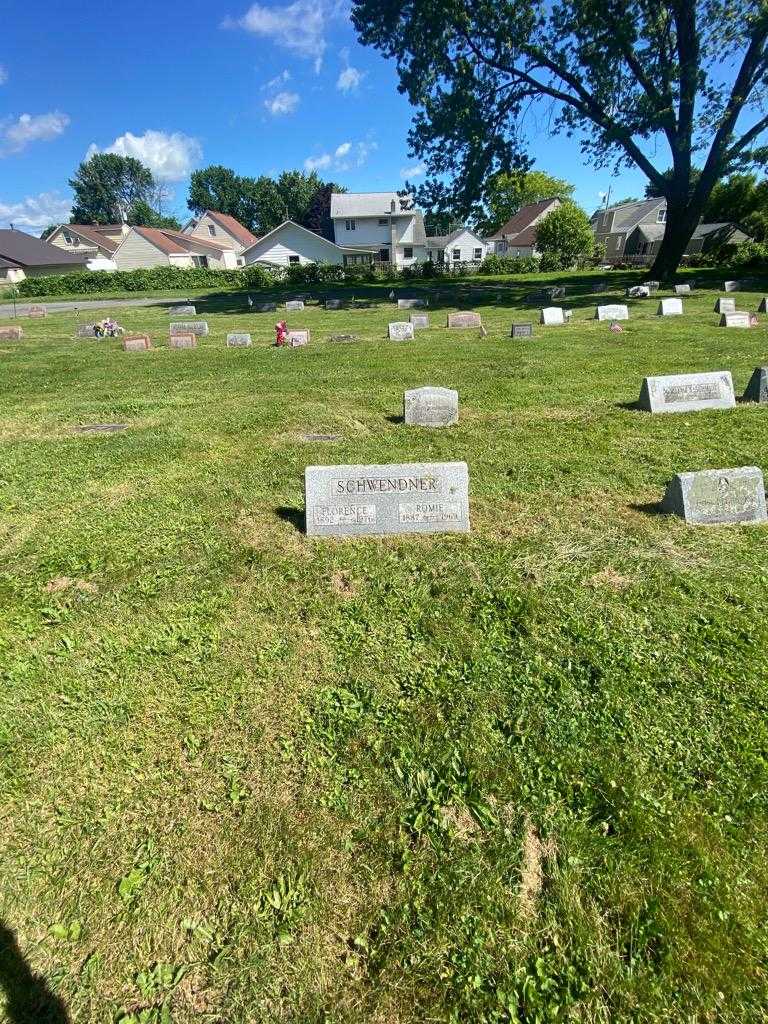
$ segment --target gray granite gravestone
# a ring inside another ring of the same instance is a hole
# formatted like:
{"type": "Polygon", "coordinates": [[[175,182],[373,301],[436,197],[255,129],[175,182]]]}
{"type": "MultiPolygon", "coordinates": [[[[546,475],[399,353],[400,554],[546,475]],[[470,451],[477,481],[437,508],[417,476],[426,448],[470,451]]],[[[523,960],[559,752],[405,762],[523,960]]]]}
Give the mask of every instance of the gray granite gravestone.
{"type": "Polygon", "coordinates": [[[464,461],[383,465],[309,466],[305,471],[306,533],[310,536],[349,536],[415,533],[468,532],[470,528],[468,497],[468,468],[464,461]]]}
{"type": "Polygon", "coordinates": [[[169,314],[172,316],[181,316],[196,315],[196,307],[193,305],[178,305],[180,306],[173,307],[169,309],[169,314]]]}
{"type": "Polygon", "coordinates": [[[444,427],[458,422],[459,396],[456,390],[440,387],[425,386],[420,388],[408,390],[404,394],[404,420],[407,425],[412,425],[428,427],[444,427]]]}
{"type": "Polygon", "coordinates": [[[720,297],[716,301],[714,308],[715,313],[728,313],[736,311],[735,303],[735,299],[724,298],[720,297]]]}
{"type": "Polygon", "coordinates": [[[169,348],[174,349],[191,349],[197,347],[197,335],[191,334],[185,334],[171,335],[169,338],[169,348]]]}
{"type": "Polygon", "coordinates": [[[768,367],[764,366],[755,368],[752,374],[744,393],[743,398],[744,402],[753,402],[763,404],[768,403],[768,367]]]}
{"type": "Polygon", "coordinates": [[[391,322],[388,326],[388,336],[390,340],[412,340],[414,337],[414,325],[409,322],[391,322]]]}
{"type": "Polygon", "coordinates": [[[482,321],[479,313],[467,311],[448,313],[446,326],[449,328],[478,328],[482,326],[482,321]]]}
{"type": "Polygon", "coordinates": [[[209,332],[208,323],[205,321],[192,321],[188,322],[170,322],[169,332],[171,335],[178,334],[194,334],[200,336],[207,336],[209,332]]]}
{"type": "Polygon", "coordinates": [[[719,326],[723,327],[740,328],[751,328],[751,322],[750,313],[743,311],[734,311],[732,312],[722,313],[720,319],[719,326]]]}
{"type": "Polygon", "coordinates": [[[73,431],[80,433],[108,433],[119,432],[127,429],[128,424],[124,423],[96,423],[74,426],[73,431]]]}
{"type": "Polygon", "coordinates": [[[511,333],[511,338],[532,337],[533,335],[534,324],[530,322],[512,324],[511,333]]]}
{"type": "Polygon", "coordinates": [[[543,325],[561,325],[565,323],[565,318],[563,309],[559,307],[547,307],[540,310],[540,323],[543,325]]]}
{"type": "Polygon", "coordinates": [[[300,300],[290,300],[285,302],[285,307],[286,311],[304,311],[304,302],[300,300]]]}
{"type": "Polygon", "coordinates": [[[600,321],[616,321],[629,319],[629,313],[627,305],[617,304],[610,304],[612,305],[598,306],[596,310],[596,319],[600,321]]]}
{"type": "Polygon", "coordinates": [[[151,342],[149,336],[145,334],[138,334],[134,335],[125,335],[122,340],[122,347],[124,351],[145,351],[151,349],[151,342]]]}
{"type": "Polygon", "coordinates": [[[252,341],[250,333],[228,333],[226,339],[226,347],[249,347],[252,345],[252,341]]]}
{"type": "Polygon", "coordinates": [[[253,311],[258,313],[275,312],[277,308],[276,302],[261,302],[259,303],[255,303],[253,307],[253,311]]]}
{"type": "Polygon", "coordinates": [[[763,297],[758,307],[758,312],[764,313],[768,313],[768,297],[763,297]]]}
{"type": "Polygon", "coordinates": [[[752,466],[738,468],[679,473],[669,482],[661,506],[664,512],[684,518],[686,522],[695,525],[711,525],[741,523],[761,523],[767,520],[764,484],[761,469],[752,466]]]}
{"type": "Polygon", "coordinates": [[[331,298],[325,300],[325,310],[338,310],[342,308],[343,304],[342,300],[338,298],[331,298]]]}
{"type": "Polygon", "coordinates": [[[683,303],[681,298],[675,297],[661,299],[657,312],[659,316],[683,315],[683,303]]]}
{"type": "Polygon", "coordinates": [[[296,329],[288,331],[286,338],[286,342],[289,347],[302,347],[307,346],[310,342],[310,329],[296,329]]]}
{"type": "Polygon", "coordinates": [[[650,297],[650,288],[644,285],[640,285],[638,286],[634,286],[626,289],[626,293],[627,297],[640,298],[650,297]]]}
{"type": "Polygon", "coordinates": [[[4,327],[0,328],[0,340],[20,340],[23,336],[23,329],[19,326],[12,326],[8,327],[4,327]]]}
{"type": "Polygon", "coordinates": [[[660,285],[660,281],[650,280],[641,283],[650,289],[648,290],[652,293],[658,291],[660,285]]]}
{"type": "Polygon", "coordinates": [[[709,409],[729,409],[735,407],[735,398],[731,374],[728,370],[711,372],[648,377],[643,380],[638,404],[640,408],[653,413],[670,413],[695,411],[709,409]]]}
{"type": "Polygon", "coordinates": [[[734,280],[729,281],[724,281],[724,291],[729,292],[734,292],[739,290],[741,282],[734,280]]]}
{"type": "Polygon", "coordinates": [[[410,314],[409,319],[415,330],[424,329],[429,328],[430,324],[428,314],[410,314]]]}
{"type": "Polygon", "coordinates": [[[593,294],[598,294],[607,291],[607,281],[601,280],[600,281],[596,281],[591,284],[591,289],[590,289],[593,294]]]}
{"type": "Polygon", "coordinates": [[[399,309],[425,308],[426,303],[423,298],[401,298],[396,301],[399,309]]]}
{"type": "Polygon", "coordinates": [[[542,289],[541,295],[551,301],[557,298],[563,298],[566,294],[566,288],[563,286],[549,286],[542,289]]]}
{"type": "Polygon", "coordinates": [[[676,295],[686,295],[691,293],[691,288],[690,284],[676,284],[674,287],[676,295]]]}
{"type": "Polygon", "coordinates": [[[32,318],[39,318],[47,316],[47,307],[39,305],[35,305],[30,307],[28,311],[28,316],[32,318]]]}
{"type": "Polygon", "coordinates": [[[340,333],[336,334],[331,334],[328,339],[330,343],[350,343],[358,340],[358,336],[350,333],[340,333]]]}
{"type": "Polygon", "coordinates": [[[91,324],[79,324],[76,331],[76,336],[80,338],[96,338],[95,325],[91,324]]]}

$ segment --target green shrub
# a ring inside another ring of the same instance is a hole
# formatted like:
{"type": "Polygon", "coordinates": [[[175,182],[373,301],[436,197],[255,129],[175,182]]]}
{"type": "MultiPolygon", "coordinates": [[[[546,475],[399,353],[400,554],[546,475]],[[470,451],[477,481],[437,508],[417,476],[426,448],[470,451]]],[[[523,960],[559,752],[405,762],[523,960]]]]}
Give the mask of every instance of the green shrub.
{"type": "Polygon", "coordinates": [[[139,292],[154,290],[181,290],[190,292],[202,288],[255,288],[270,287],[275,281],[275,275],[265,268],[254,265],[243,269],[215,270],[204,268],[183,268],[168,266],[149,268],[140,268],[130,271],[89,271],[66,274],[28,278],[19,283],[19,294],[24,297],[32,297],[44,295],[83,295],[104,293],[116,291],[139,292]]]}
{"type": "Polygon", "coordinates": [[[768,268],[768,244],[752,241],[742,243],[734,248],[728,259],[729,265],[735,268],[768,268]]]}
{"type": "Polygon", "coordinates": [[[522,257],[516,257],[504,256],[492,253],[486,256],[478,269],[478,274],[522,274],[536,272],[539,268],[539,260],[534,256],[522,257]]]}

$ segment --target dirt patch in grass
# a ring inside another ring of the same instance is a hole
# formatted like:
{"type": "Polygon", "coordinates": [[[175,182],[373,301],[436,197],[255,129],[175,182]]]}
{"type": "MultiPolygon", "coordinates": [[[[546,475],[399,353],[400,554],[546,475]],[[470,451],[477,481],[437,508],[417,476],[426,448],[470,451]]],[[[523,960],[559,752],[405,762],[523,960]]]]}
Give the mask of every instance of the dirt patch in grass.
{"type": "Polygon", "coordinates": [[[604,587],[618,591],[626,590],[630,585],[632,581],[628,577],[623,576],[610,566],[607,566],[591,576],[587,582],[593,587],[597,589],[604,587]]]}
{"type": "Polygon", "coordinates": [[[357,586],[348,573],[341,571],[334,573],[331,579],[331,590],[340,597],[347,599],[354,597],[357,593],[357,586]]]}
{"type": "Polygon", "coordinates": [[[52,579],[44,587],[45,591],[52,594],[72,590],[78,591],[83,593],[98,594],[98,585],[84,580],[63,576],[52,579]]]}
{"type": "Polygon", "coordinates": [[[535,914],[537,903],[544,885],[546,861],[554,854],[554,843],[552,839],[542,840],[537,829],[530,821],[526,820],[524,829],[519,893],[521,912],[525,918],[530,918],[535,914]]]}

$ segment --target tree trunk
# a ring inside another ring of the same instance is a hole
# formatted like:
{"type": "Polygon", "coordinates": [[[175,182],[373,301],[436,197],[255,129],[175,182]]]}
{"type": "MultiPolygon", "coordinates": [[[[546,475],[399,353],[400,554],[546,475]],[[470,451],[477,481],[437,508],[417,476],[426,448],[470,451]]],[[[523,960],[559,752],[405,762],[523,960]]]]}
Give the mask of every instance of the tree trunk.
{"type": "Polygon", "coordinates": [[[663,283],[672,283],[677,270],[693,233],[698,225],[703,209],[703,202],[695,200],[679,204],[668,200],[664,235],[650,272],[653,277],[663,283]]]}

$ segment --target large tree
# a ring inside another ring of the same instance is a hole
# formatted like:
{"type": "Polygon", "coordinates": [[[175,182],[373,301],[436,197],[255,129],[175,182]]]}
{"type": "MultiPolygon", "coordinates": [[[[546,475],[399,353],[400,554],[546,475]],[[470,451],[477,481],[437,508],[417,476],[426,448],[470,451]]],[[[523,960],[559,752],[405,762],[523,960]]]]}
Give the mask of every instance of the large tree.
{"type": "MultiPolygon", "coordinates": [[[[553,129],[579,135],[583,152],[598,165],[636,165],[668,200],[665,232],[653,274],[668,279],[676,268],[716,182],[732,170],[748,165],[757,155],[756,145],[768,125],[762,106],[768,82],[768,4],[763,0],[671,0],[556,0],[548,5],[535,0],[353,0],[353,20],[362,41],[396,59],[401,89],[419,109],[409,139],[413,153],[427,162],[432,175],[453,178],[447,192],[469,213],[484,196],[484,183],[500,171],[528,166],[520,135],[527,111],[553,106],[553,129]],[[667,149],[662,167],[672,164],[673,174],[666,179],[650,155],[667,149]],[[703,170],[691,188],[694,152],[703,170]]],[[[429,202],[437,193],[428,186],[420,191],[420,200],[429,202]]]]}
{"type": "Polygon", "coordinates": [[[486,198],[488,209],[488,216],[478,227],[490,234],[497,230],[524,206],[543,200],[555,197],[565,200],[571,199],[576,188],[563,179],[555,177],[541,170],[530,170],[510,173],[501,172],[493,177],[486,185],[486,198]]]}
{"type": "Polygon", "coordinates": [[[79,165],[74,177],[68,182],[74,193],[71,223],[90,223],[104,224],[119,223],[124,219],[130,219],[132,211],[137,203],[151,203],[157,189],[151,171],[135,158],[108,153],[97,153],[79,165]]]}

